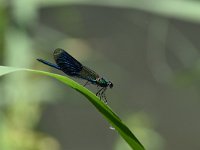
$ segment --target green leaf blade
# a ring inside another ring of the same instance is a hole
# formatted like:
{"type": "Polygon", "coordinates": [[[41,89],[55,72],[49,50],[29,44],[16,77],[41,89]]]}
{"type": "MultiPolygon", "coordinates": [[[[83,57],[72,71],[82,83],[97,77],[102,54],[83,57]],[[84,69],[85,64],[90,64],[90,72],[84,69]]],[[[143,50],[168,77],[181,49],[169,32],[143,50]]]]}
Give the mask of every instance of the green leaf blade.
{"type": "Polygon", "coordinates": [[[1,76],[18,71],[26,71],[44,75],[54,78],[69,86],[85,96],[97,109],[104,117],[115,129],[130,146],[133,150],[144,150],[144,147],[129,129],[120,119],[109,107],[105,104],[93,93],[83,86],[79,84],[71,79],[65,76],[60,75],[43,71],[28,69],[20,68],[8,67],[4,66],[0,66],[0,76],[1,76]]]}

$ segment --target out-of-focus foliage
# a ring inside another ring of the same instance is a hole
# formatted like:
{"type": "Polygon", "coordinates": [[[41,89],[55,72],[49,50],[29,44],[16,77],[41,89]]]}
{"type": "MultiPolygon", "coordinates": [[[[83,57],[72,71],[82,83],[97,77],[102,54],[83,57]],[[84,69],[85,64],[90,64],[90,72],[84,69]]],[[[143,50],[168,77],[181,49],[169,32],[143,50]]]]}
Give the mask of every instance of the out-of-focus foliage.
{"type": "Polygon", "coordinates": [[[162,0],[149,0],[151,1],[143,0],[138,1],[136,0],[126,0],[122,1],[118,0],[103,0],[99,1],[91,0],[67,0],[69,1],[61,0],[56,1],[52,0],[47,0],[49,1],[44,1],[44,4],[47,5],[69,4],[73,4],[92,5],[98,5],[116,7],[130,9],[135,9],[145,11],[149,13],[150,13],[172,18],[181,19],[188,21],[200,22],[199,15],[200,15],[200,11],[199,9],[200,5],[199,1],[178,0],[170,0],[166,1],[162,0]]]}
{"type": "MultiPolygon", "coordinates": [[[[59,150],[60,148],[58,143],[55,139],[48,135],[34,130],[40,118],[41,114],[40,102],[38,98],[43,91],[39,92],[34,92],[36,87],[41,83],[36,80],[31,82],[30,80],[31,76],[27,75],[18,75],[20,74],[10,76],[1,80],[0,95],[1,95],[0,102],[0,139],[0,149],[5,150],[18,150],[16,149],[25,150],[29,149],[36,150],[59,150]]],[[[29,61],[34,54],[31,50],[31,40],[24,28],[28,21],[32,21],[29,14],[28,20],[24,20],[31,10],[32,9],[27,9],[25,14],[24,9],[31,5],[25,6],[19,3],[23,1],[2,1],[0,7],[0,48],[0,63],[6,64],[12,66],[31,66],[32,62],[29,61]],[[23,7],[19,9],[22,10],[21,16],[17,10],[19,5],[23,7]],[[17,26],[13,26],[10,22],[15,21],[19,24],[17,26]],[[8,12],[8,8],[12,8],[14,12],[10,11],[10,15],[8,12]],[[16,16],[14,18],[10,18],[13,12],[16,16]]]]}

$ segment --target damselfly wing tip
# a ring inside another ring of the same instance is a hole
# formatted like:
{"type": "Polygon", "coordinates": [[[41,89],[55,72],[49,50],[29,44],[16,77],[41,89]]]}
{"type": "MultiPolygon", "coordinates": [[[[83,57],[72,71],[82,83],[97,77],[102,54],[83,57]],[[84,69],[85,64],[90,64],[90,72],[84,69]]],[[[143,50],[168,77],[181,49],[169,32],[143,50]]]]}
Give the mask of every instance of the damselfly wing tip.
{"type": "Polygon", "coordinates": [[[38,58],[36,60],[40,62],[43,62],[43,60],[38,58]]]}
{"type": "Polygon", "coordinates": [[[58,55],[66,51],[64,51],[64,50],[60,48],[56,48],[54,51],[53,55],[58,55]]]}
{"type": "Polygon", "coordinates": [[[58,48],[54,50],[53,55],[55,60],[56,60],[62,55],[65,53],[66,53],[63,49],[59,48],[58,48]]]}

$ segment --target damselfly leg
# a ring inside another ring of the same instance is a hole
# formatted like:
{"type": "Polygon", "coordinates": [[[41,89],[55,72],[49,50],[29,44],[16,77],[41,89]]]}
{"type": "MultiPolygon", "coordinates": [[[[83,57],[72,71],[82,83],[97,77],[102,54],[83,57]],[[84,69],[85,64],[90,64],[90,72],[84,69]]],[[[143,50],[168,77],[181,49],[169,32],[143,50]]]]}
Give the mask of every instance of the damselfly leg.
{"type": "Polygon", "coordinates": [[[105,102],[107,105],[107,100],[105,94],[105,92],[107,88],[105,87],[101,88],[96,94],[96,96],[100,96],[98,97],[105,102]]]}
{"type": "Polygon", "coordinates": [[[96,94],[96,96],[100,95],[100,93],[104,88],[104,87],[100,89],[96,94]]]}
{"type": "Polygon", "coordinates": [[[89,85],[89,81],[87,81],[84,85],[84,87],[88,85],[89,85]]]}

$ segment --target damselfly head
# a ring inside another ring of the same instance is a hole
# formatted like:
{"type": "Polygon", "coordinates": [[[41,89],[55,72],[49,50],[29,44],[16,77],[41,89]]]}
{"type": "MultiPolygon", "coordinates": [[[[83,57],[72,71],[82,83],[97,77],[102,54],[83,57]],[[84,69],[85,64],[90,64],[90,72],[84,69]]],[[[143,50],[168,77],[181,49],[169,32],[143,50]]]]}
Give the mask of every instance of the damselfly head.
{"type": "Polygon", "coordinates": [[[96,80],[98,85],[102,87],[108,87],[112,88],[113,87],[113,83],[112,82],[107,80],[103,78],[99,78],[96,80]]]}

